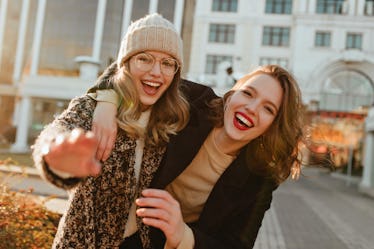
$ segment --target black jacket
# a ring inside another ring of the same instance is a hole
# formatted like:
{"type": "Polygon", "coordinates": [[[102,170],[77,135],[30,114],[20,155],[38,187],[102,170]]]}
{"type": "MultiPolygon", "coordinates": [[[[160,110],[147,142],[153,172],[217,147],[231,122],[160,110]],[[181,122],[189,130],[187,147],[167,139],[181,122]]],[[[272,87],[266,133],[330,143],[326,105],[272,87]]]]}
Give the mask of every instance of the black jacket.
{"type": "MultiPolygon", "coordinates": [[[[265,211],[271,207],[272,193],[277,187],[275,181],[256,174],[250,170],[250,164],[255,162],[247,162],[245,154],[247,148],[243,148],[239,155],[220,177],[209,196],[198,221],[192,224],[188,224],[193,230],[196,249],[216,249],[253,248],[265,211]]],[[[186,128],[173,137],[168,145],[167,152],[152,182],[150,187],[163,189],[177,177],[190,163],[201,147],[213,127],[207,118],[209,109],[205,102],[216,97],[210,88],[193,83],[185,81],[183,83],[189,89],[187,93],[191,106],[191,118],[186,128]]],[[[153,229],[151,235],[151,239],[154,243],[155,248],[163,248],[164,242],[162,233],[153,229]]]]}
{"type": "MultiPolygon", "coordinates": [[[[278,186],[274,180],[268,179],[251,171],[250,165],[257,162],[248,162],[245,153],[247,148],[243,148],[239,155],[224,172],[218,180],[207,200],[198,221],[188,225],[192,228],[195,239],[195,249],[245,249],[253,247],[266,210],[270,208],[272,197],[272,193],[278,186]]],[[[204,142],[213,127],[212,123],[208,120],[209,108],[207,104],[210,100],[217,97],[211,88],[182,79],[181,90],[186,96],[190,104],[190,119],[188,125],[181,131],[170,139],[165,156],[149,187],[163,189],[177,177],[191,162],[204,142]]],[[[165,238],[160,230],[152,228],[151,233],[151,240],[154,248],[164,248],[165,238]]],[[[91,90],[112,88],[109,80],[107,84],[95,85],[91,90]]]]}

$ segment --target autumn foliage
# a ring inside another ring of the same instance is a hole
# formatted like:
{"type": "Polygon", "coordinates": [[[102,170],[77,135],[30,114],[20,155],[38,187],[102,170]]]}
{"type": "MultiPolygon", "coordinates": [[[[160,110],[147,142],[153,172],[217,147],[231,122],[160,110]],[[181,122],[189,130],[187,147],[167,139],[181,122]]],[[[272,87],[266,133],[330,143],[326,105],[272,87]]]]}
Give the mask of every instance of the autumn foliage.
{"type": "Polygon", "coordinates": [[[27,192],[16,192],[12,191],[4,184],[0,182],[0,249],[34,249],[51,248],[54,236],[57,230],[57,226],[61,215],[47,210],[38,198],[27,192]]]}

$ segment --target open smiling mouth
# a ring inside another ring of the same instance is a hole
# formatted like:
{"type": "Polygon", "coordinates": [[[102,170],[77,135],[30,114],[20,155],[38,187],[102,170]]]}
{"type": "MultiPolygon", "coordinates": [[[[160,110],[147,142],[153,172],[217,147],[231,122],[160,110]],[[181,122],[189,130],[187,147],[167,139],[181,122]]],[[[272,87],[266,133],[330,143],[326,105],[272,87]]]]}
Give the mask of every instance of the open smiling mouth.
{"type": "Polygon", "coordinates": [[[254,127],[254,125],[251,121],[246,118],[241,114],[239,113],[235,113],[235,119],[238,123],[238,124],[244,128],[250,128],[254,127]]]}
{"type": "Polygon", "coordinates": [[[144,92],[149,95],[153,95],[157,93],[157,91],[160,87],[163,84],[154,82],[146,81],[142,81],[142,84],[144,92]]]}

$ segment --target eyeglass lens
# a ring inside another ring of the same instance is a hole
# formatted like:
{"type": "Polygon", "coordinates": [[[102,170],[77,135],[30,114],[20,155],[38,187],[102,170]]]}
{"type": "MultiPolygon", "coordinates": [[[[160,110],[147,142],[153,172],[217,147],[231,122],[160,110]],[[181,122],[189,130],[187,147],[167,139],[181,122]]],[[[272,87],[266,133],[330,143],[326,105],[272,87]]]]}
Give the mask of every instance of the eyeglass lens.
{"type": "MultiPolygon", "coordinates": [[[[153,67],[156,61],[156,58],[150,54],[146,53],[140,53],[136,55],[135,56],[135,64],[139,70],[146,71],[150,71],[153,67]]],[[[169,76],[174,75],[177,71],[179,67],[178,63],[175,59],[171,58],[164,58],[160,60],[160,68],[162,73],[169,76]]]]}

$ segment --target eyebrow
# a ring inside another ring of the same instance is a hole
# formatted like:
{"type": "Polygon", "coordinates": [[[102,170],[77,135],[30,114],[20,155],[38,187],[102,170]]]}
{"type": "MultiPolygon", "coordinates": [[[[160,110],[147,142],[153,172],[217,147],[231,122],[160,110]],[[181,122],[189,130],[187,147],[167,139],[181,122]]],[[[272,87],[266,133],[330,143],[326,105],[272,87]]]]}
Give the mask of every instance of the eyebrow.
{"type": "MultiPolygon", "coordinates": [[[[266,103],[270,104],[275,109],[278,114],[279,110],[275,103],[270,100],[266,100],[266,103]]],[[[245,86],[245,88],[250,89],[253,91],[257,94],[258,94],[258,93],[257,89],[251,86],[245,86]]]]}

